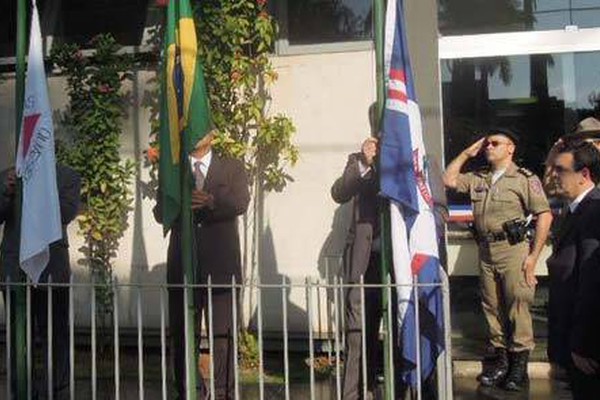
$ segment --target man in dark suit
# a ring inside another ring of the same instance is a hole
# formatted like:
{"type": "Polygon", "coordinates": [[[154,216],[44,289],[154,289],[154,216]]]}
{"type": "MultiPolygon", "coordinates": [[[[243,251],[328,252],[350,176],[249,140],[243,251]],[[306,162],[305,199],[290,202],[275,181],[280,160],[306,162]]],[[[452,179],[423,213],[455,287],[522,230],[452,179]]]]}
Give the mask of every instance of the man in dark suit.
{"type": "MultiPolygon", "coordinates": [[[[58,164],[56,173],[58,189],[60,210],[64,238],[51,244],[49,262],[40,279],[40,283],[47,283],[50,277],[52,283],[69,283],[70,277],[69,247],[66,227],[76,216],[79,210],[80,190],[80,177],[73,169],[58,164]]],[[[20,228],[14,215],[16,178],[15,170],[11,168],[0,173],[0,224],[4,223],[4,234],[0,250],[0,262],[3,277],[13,282],[19,280],[19,256],[20,228]]],[[[69,311],[68,287],[53,288],[53,311],[52,319],[53,331],[53,382],[55,399],[67,399],[69,392],[69,311]]],[[[32,325],[35,337],[41,341],[44,359],[47,354],[47,288],[33,288],[31,294],[32,325]]],[[[46,372],[44,367],[44,372],[36,371],[34,391],[36,398],[47,398],[46,372]]]]}
{"type": "Polygon", "coordinates": [[[592,144],[581,141],[566,143],[558,149],[553,161],[552,172],[558,191],[568,202],[567,213],[558,229],[551,256],[547,261],[550,280],[549,311],[549,357],[567,370],[571,381],[574,399],[594,399],[600,392],[600,303],[600,190],[595,187],[600,180],[600,154],[592,144]]]}
{"type": "MultiPolygon", "coordinates": [[[[197,283],[207,284],[209,275],[213,284],[231,284],[233,276],[238,283],[242,281],[240,246],[238,231],[238,216],[246,212],[250,199],[246,172],[242,161],[217,155],[212,151],[213,131],[198,142],[194,150],[190,155],[190,163],[194,178],[194,188],[192,192],[192,205],[194,226],[195,248],[197,263],[197,283]]],[[[214,337],[213,359],[215,383],[214,399],[228,399],[233,398],[234,383],[232,329],[232,301],[238,301],[237,297],[233,300],[231,288],[214,288],[212,294],[213,333],[209,332],[214,337]]],[[[180,289],[169,289],[169,302],[170,331],[174,356],[174,371],[176,387],[180,398],[185,398],[185,369],[184,291],[180,289]]],[[[175,223],[174,227],[171,231],[167,263],[167,280],[169,284],[182,284],[184,275],[181,259],[181,240],[179,224],[175,223]]],[[[208,328],[208,293],[206,289],[201,289],[196,292],[195,300],[198,314],[198,331],[203,315],[208,328]]],[[[207,397],[208,393],[202,381],[199,381],[201,399],[207,397]]],[[[162,221],[159,204],[154,210],[158,221],[162,221]]]]}
{"type": "MultiPolygon", "coordinates": [[[[333,200],[340,204],[352,201],[352,222],[344,255],[343,282],[347,284],[358,284],[362,275],[366,284],[377,284],[382,282],[380,274],[380,244],[378,202],[377,198],[378,186],[374,162],[378,149],[377,137],[370,137],[363,142],[361,152],[350,154],[342,176],[336,180],[331,189],[333,200]]],[[[345,295],[346,342],[343,384],[343,400],[351,400],[361,398],[362,388],[362,376],[361,293],[360,288],[348,288],[345,295]]],[[[365,289],[365,311],[367,370],[366,384],[369,392],[373,392],[376,382],[377,362],[376,362],[378,334],[382,314],[381,289],[365,289]]]]}

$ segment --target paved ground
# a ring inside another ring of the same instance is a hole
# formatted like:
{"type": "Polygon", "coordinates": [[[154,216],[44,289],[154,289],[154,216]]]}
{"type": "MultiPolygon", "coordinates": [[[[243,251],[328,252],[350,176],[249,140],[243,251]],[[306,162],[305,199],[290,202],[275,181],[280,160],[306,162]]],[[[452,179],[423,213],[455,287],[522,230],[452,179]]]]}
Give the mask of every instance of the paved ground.
{"type": "Polygon", "coordinates": [[[511,393],[495,388],[487,388],[479,387],[478,383],[475,379],[469,378],[462,378],[454,380],[454,400],[461,400],[523,400],[527,399],[536,400],[543,400],[547,399],[556,400],[566,400],[572,398],[565,382],[545,379],[538,379],[530,381],[529,390],[519,393],[511,393]]]}
{"type": "MultiPolygon", "coordinates": [[[[548,380],[533,380],[530,384],[529,390],[522,393],[510,393],[496,388],[480,388],[475,380],[471,378],[462,378],[454,380],[454,400],[523,400],[527,399],[536,400],[569,400],[571,396],[564,382],[548,380]]],[[[315,387],[315,400],[335,400],[335,386],[330,384],[326,381],[320,381],[315,387]]],[[[135,400],[140,399],[137,381],[124,381],[119,395],[122,400],[135,400]]],[[[144,386],[144,400],[158,400],[163,398],[159,382],[146,382],[144,386]]],[[[310,384],[293,384],[290,388],[290,399],[310,399],[310,384]]],[[[269,400],[276,400],[285,399],[284,387],[282,385],[268,384],[265,388],[264,399],[269,400]]],[[[98,394],[97,399],[102,400],[114,399],[114,388],[101,380],[98,384],[98,394]]],[[[76,400],[82,400],[91,399],[91,388],[88,382],[77,381],[76,400]]],[[[258,385],[245,385],[242,389],[242,400],[259,400],[258,385]]],[[[5,398],[6,389],[5,382],[0,381],[0,398],[5,398]]]]}

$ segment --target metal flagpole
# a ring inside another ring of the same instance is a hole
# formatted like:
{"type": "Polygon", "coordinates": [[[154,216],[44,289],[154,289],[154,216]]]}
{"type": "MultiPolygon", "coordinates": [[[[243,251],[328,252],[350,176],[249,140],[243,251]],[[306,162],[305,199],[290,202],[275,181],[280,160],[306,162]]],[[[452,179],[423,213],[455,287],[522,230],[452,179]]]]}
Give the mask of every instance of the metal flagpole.
{"type": "MultiPolygon", "coordinates": [[[[14,333],[11,337],[14,341],[15,361],[13,364],[16,387],[12,390],[16,390],[17,398],[26,398],[27,394],[27,345],[26,341],[27,335],[26,292],[25,286],[17,284],[25,282],[25,278],[17,263],[14,267],[14,273],[11,281],[18,285],[14,287],[15,299],[13,303],[15,313],[11,313],[14,319],[14,333]]],[[[23,110],[25,82],[25,55],[27,39],[27,0],[17,0],[16,61],[15,124],[15,148],[18,148],[23,110]]],[[[22,188],[20,179],[18,180],[14,207],[15,225],[20,232],[22,188]]]]}
{"type": "MultiPolygon", "coordinates": [[[[378,123],[377,129],[381,129],[381,121],[385,98],[384,54],[384,42],[385,0],[375,0],[373,6],[376,68],[377,107],[378,123]]],[[[389,209],[389,201],[382,201],[382,207],[380,208],[381,256],[381,272],[382,282],[390,283],[391,281],[385,278],[391,275],[391,251],[389,209]]],[[[385,399],[391,400],[393,396],[393,381],[392,364],[393,360],[389,357],[390,353],[390,341],[393,340],[393,324],[388,323],[388,318],[384,318],[384,373],[385,399]]],[[[388,301],[387,290],[383,286],[381,292],[382,299],[383,315],[387,315],[388,309],[391,305],[388,301]]]]}
{"type": "MultiPolygon", "coordinates": [[[[181,162],[182,168],[181,186],[182,190],[181,229],[182,262],[186,285],[193,285],[197,284],[196,275],[194,272],[194,262],[198,260],[194,255],[195,250],[194,247],[191,204],[191,181],[192,183],[191,169],[187,156],[182,150],[182,158],[181,162]]],[[[187,357],[188,359],[186,375],[189,386],[187,389],[188,398],[195,399],[197,395],[197,384],[198,364],[196,342],[196,334],[198,327],[196,326],[195,301],[195,294],[198,289],[197,287],[191,286],[191,290],[184,291],[184,295],[188,297],[187,306],[185,311],[189,322],[186,329],[185,337],[189,344],[187,357]]]]}
{"type": "MultiPolygon", "coordinates": [[[[192,399],[197,398],[198,358],[197,360],[196,334],[199,328],[196,324],[195,301],[195,294],[198,289],[192,285],[198,284],[195,273],[197,258],[195,254],[195,246],[193,222],[193,216],[191,208],[192,174],[188,156],[183,150],[185,141],[184,132],[179,125],[180,141],[182,147],[180,163],[181,169],[180,181],[181,193],[180,226],[176,229],[181,229],[181,259],[184,276],[184,294],[187,298],[185,312],[188,323],[185,327],[186,355],[186,390],[187,398],[192,399]]],[[[176,8],[175,16],[179,21],[181,2],[177,1],[173,4],[176,8]]],[[[177,38],[177,46],[180,47],[181,37],[177,38]]],[[[167,24],[171,21],[167,17],[167,24]]]]}

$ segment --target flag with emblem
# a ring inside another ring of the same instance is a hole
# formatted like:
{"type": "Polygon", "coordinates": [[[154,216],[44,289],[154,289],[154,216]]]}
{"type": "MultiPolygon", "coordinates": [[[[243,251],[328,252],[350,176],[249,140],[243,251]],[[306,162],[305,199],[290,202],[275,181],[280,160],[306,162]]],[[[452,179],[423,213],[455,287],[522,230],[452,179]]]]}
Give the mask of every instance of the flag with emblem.
{"type": "Polygon", "coordinates": [[[198,141],[209,131],[211,124],[204,77],[202,67],[198,59],[198,45],[192,10],[189,0],[171,0],[168,5],[167,14],[167,25],[165,34],[163,67],[161,85],[159,147],[160,151],[159,162],[159,178],[162,219],[165,232],[169,230],[179,215],[182,203],[182,170],[187,164],[187,157],[198,141]]]}
{"type": "Polygon", "coordinates": [[[421,365],[420,372],[423,381],[431,374],[443,345],[443,309],[441,287],[431,286],[419,286],[417,299],[411,285],[415,279],[420,284],[440,283],[441,276],[444,272],[440,266],[433,209],[433,201],[429,184],[420,110],[416,98],[403,20],[403,5],[401,0],[388,0],[386,13],[384,62],[386,85],[386,99],[383,116],[383,132],[380,159],[381,166],[380,181],[382,194],[390,200],[391,234],[394,275],[396,283],[408,286],[398,286],[398,325],[400,333],[401,354],[405,360],[403,374],[404,381],[414,387],[417,383],[417,365],[421,365]],[[419,305],[419,326],[416,325],[415,303],[419,305]],[[417,342],[421,359],[417,363],[417,342]]]}
{"type": "Polygon", "coordinates": [[[16,173],[22,180],[23,190],[21,212],[20,266],[34,283],[38,282],[49,261],[49,244],[62,238],[62,229],[56,175],[53,123],[43,59],[41,33],[38,12],[35,1],[33,2],[28,59],[23,111],[16,161],[16,173]]]}

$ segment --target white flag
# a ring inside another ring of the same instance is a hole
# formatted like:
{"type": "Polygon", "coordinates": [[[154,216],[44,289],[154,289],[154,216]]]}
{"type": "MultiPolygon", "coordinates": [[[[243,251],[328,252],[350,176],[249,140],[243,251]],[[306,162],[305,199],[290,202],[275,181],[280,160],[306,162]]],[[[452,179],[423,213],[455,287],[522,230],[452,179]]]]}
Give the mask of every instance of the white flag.
{"type": "Polygon", "coordinates": [[[23,111],[16,166],[17,175],[22,178],[23,188],[20,251],[20,266],[34,283],[38,282],[49,261],[49,244],[62,238],[62,229],[56,175],[56,168],[52,114],[49,101],[47,84],[43,61],[41,34],[37,7],[34,0],[30,36],[30,42],[23,111]]]}

